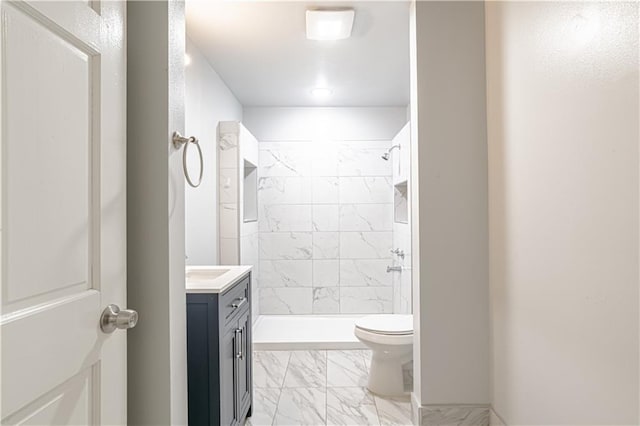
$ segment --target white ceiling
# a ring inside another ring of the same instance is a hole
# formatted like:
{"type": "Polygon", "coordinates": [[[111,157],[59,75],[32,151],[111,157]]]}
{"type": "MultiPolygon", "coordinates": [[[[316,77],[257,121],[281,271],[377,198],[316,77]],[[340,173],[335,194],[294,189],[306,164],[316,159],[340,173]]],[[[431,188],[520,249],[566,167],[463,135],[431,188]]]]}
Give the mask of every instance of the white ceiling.
{"type": "Polygon", "coordinates": [[[186,0],[187,34],[206,56],[214,68],[244,106],[403,106],[409,104],[409,3],[404,1],[334,2],[276,1],[186,0]],[[354,7],[355,17],[352,37],[346,40],[326,42],[307,40],[305,34],[305,10],[314,7],[354,7]],[[315,87],[328,87],[334,92],[328,99],[318,100],[309,93],[315,87]]]}

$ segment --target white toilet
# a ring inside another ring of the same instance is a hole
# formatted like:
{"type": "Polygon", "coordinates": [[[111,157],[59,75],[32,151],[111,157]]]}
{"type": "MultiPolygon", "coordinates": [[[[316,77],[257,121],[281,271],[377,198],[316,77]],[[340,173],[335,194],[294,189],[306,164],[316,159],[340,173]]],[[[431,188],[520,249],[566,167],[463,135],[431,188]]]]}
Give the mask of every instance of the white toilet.
{"type": "Polygon", "coordinates": [[[413,359],[413,319],[411,315],[381,314],[366,316],[356,321],[354,333],[357,338],[372,350],[372,359],[369,373],[368,388],[371,392],[385,396],[400,396],[405,394],[403,374],[403,366],[413,359]]]}

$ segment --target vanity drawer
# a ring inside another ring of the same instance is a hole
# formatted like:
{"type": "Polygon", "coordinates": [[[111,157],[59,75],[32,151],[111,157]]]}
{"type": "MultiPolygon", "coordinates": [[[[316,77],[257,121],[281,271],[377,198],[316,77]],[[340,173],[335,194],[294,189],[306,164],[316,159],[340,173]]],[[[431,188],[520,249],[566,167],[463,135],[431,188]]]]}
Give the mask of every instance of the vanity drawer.
{"type": "Polygon", "coordinates": [[[247,277],[220,296],[220,306],[221,318],[225,324],[234,318],[238,314],[246,310],[250,305],[249,300],[250,294],[249,289],[250,281],[250,277],[247,277]]]}

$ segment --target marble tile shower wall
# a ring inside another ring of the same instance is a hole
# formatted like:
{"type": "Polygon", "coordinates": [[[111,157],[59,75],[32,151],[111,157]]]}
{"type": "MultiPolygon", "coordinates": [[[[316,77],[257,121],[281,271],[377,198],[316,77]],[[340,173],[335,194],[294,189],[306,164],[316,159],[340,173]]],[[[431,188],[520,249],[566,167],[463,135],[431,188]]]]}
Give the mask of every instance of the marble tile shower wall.
{"type": "Polygon", "coordinates": [[[400,314],[409,314],[412,312],[411,263],[411,237],[410,224],[400,223],[393,223],[393,246],[402,249],[405,255],[404,259],[400,258],[395,258],[394,265],[403,267],[403,273],[393,273],[393,289],[394,293],[393,298],[394,302],[393,313],[400,314]]]}
{"type": "Polygon", "coordinates": [[[392,276],[386,272],[386,267],[391,264],[391,251],[393,240],[393,189],[390,162],[382,160],[381,155],[390,147],[390,141],[362,141],[336,142],[315,141],[311,142],[259,142],[259,183],[258,187],[259,225],[260,314],[330,314],[391,313],[393,309],[392,276]]]}
{"type": "MultiPolygon", "coordinates": [[[[410,156],[411,146],[410,127],[408,122],[394,138],[392,144],[401,146],[392,159],[394,185],[405,184],[406,192],[406,198],[402,196],[396,196],[394,201],[396,210],[406,210],[406,224],[399,221],[393,223],[393,247],[398,248],[404,252],[404,258],[395,257],[395,265],[403,268],[402,273],[393,273],[394,302],[394,314],[410,314],[412,310],[411,253],[411,204],[410,199],[411,183],[409,178],[410,172],[410,156]]],[[[396,195],[401,193],[396,191],[396,195]]]]}

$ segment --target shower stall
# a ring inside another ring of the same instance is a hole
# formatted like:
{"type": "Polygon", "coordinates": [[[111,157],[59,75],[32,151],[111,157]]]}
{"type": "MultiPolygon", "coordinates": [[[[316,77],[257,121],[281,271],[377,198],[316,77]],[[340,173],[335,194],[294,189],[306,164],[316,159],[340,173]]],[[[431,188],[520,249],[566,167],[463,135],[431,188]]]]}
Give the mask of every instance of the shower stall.
{"type": "Polygon", "coordinates": [[[253,264],[254,285],[253,290],[255,330],[253,343],[257,349],[290,349],[307,348],[340,349],[362,347],[353,334],[354,320],[369,313],[411,313],[411,238],[408,202],[410,137],[408,124],[400,125],[377,138],[371,135],[361,138],[347,130],[342,136],[339,125],[332,126],[332,134],[315,137],[283,131],[273,137],[256,124],[257,138],[251,132],[252,123],[221,122],[219,128],[219,250],[221,263],[253,264]]]}

